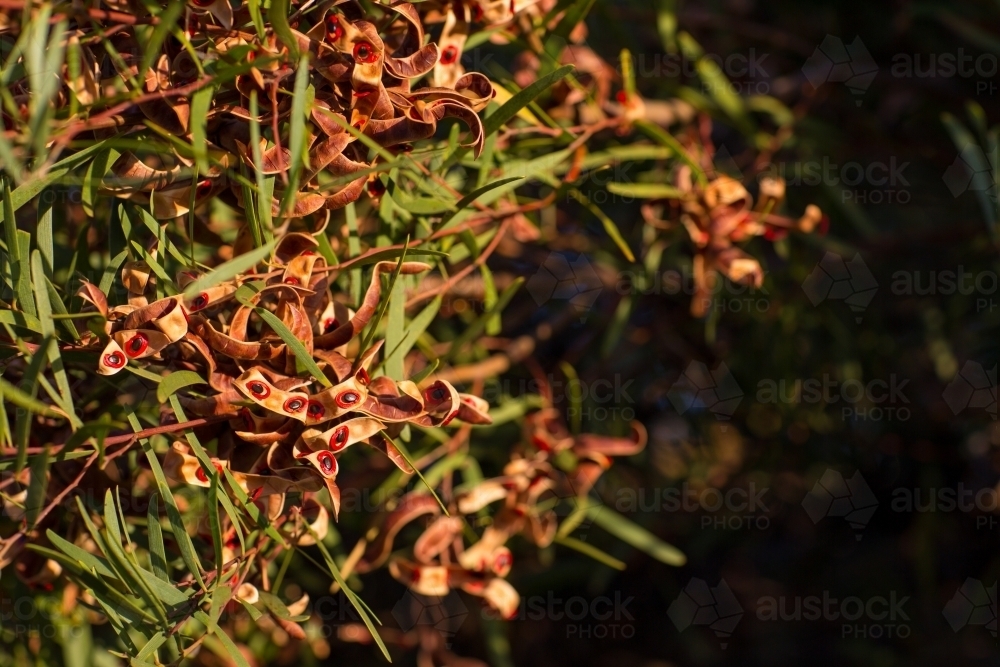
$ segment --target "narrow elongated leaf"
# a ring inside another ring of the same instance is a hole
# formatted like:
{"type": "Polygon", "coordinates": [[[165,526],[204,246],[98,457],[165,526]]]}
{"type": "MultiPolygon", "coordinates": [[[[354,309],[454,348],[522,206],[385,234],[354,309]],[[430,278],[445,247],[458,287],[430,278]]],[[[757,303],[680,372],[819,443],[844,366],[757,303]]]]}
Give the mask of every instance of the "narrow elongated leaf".
{"type": "Polygon", "coordinates": [[[290,26],[288,19],[290,13],[289,0],[272,0],[267,15],[267,17],[273,28],[276,35],[296,60],[298,56],[298,42],[295,38],[290,26]]]}
{"type": "Polygon", "coordinates": [[[181,370],[172,372],[164,377],[157,387],[156,394],[157,398],[160,403],[166,403],[171,395],[186,387],[194,385],[207,384],[207,382],[197,373],[193,371],[181,370]]]}
{"type": "Polygon", "coordinates": [[[511,99],[494,112],[487,116],[483,123],[485,136],[490,136],[496,132],[522,109],[541,95],[550,87],[564,78],[572,72],[574,68],[570,65],[566,65],[547,75],[540,78],[514,95],[511,99]]]}
{"type": "Polygon", "coordinates": [[[230,280],[240,274],[247,272],[269,256],[276,242],[272,241],[260,247],[225,262],[209,272],[199,277],[188,285],[184,292],[186,299],[197,295],[208,288],[230,280]]]}
{"type": "Polygon", "coordinates": [[[219,474],[211,476],[210,483],[210,488],[208,500],[208,508],[209,524],[212,536],[216,571],[217,575],[213,585],[217,585],[221,578],[221,570],[224,564],[223,555],[223,549],[224,543],[219,516],[218,503],[216,499],[219,493],[219,474]]]}
{"type": "Polygon", "coordinates": [[[84,549],[69,542],[59,535],[51,530],[46,530],[46,535],[52,544],[62,551],[68,556],[78,561],[83,566],[95,572],[102,577],[111,578],[117,578],[117,575],[110,569],[105,560],[92,554],[84,549]]]}
{"type": "Polygon", "coordinates": [[[169,583],[170,580],[162,530],[160,523],[158,501],[158,494],[154,493],[150,498],[147,510],[147,528],[150,557],[150,564],[155,575],[162,580],[169,583]]]}
{"type": "Polygon", "coordinates": [[[498,188],[511,184],[524,179],[519,176],[511,176],[493,181],[476,189],[458,201],[454,206],[454,212],[445,217],[442,221],[442,225],[446,224],[455,215],[469,206],[474,202],[487,193],[498,188]]]}
{"type": "MultiPolygon", "coordinates": [[[[194,431],[188,430],[185,434],[185,438],[201,463],[210,480],[220,476],[208,455],[194,431]]],[[[213,496],[223,507],[227,513],[242,548],[246,550],[243,534],[240,522],[235,509],[228,495],[220,488],[216,486],[213,496]]],[[[171,394],[169,401],[177,419],[181,421],[187,421],[187,416],[177,396],[171,394]]]]}
{"type": "Polygon", "coordinates": [[[348,586],[341,575],[340,571],[325,545],[310,528],[310,532],[317,540],[316,545],[320,550],[331,574],[352,605],[361,617],[371,635],[387,660],[391,663],[391,658],[383,641],[372,621],[368,608],[348,586]]]}
{"type": "Polygon", "coordinates": [[[623,571],[627,568],[624,562],[585,542],[568,536],[557,536],[554,541],[558,544],[566,546],[586,555],[595,560],[614,569],[623,571]]]}
{"type": "Polygon", "coordinates": [[[572,196],[591,212],[602,224],[605,231],[629,262],[635,262],[635,257],[614,221],[609,217],[584,194],[575,188],[571,188],[568,192],[572,196]]]}
{"type": "Polygon", "coordinates": [[[297,361],[318,381],[326,387],[332,387],[332,383],[321,370],[303,345],[278,317],[266,309],[258,307],[254,310],[279,336],[295,356],[297,361]]]}
{"type": "Polygon", "coordinates": [[[608,183],[607,190],[613,194],[641,199],[662,199],[679,198],[683,196],[683,192],[677,188],[666,184],[652,183],[608,183]]]}
{"type": "Polygon", "coordinates": [[[637,121],[634,125],[654,140],[660,143],[665,147],[669,149],[690,168],[697,179],[702,186],[707,185],[707,178],[703,170],[691,156],[683,147],[678,140],[671,135],[665,130],[654,124],[644,121],[637,121]]]}
{"type": "Polygon", "coordinates": [[[229,636],[224,631],[211,621],[210,617],[202,611],[198,611],[193,615],[196,619],[205,624],[225,648],[228,655],[238,667],[250,667],[244,655],[229,636]]]}
{"type": "Polygon", "coordinates": [[[410,323],[401,339],[394,346],[390,346],[387,339],[386,346],[389,350],[385,363],[387,369],[391,368],[390,363],[397,364],[400,369],[406,356],[416,343],[419,338],[426,330],[434,320],[442,303],[442,297],[438,296],[429,303],[410,323]]]}
{"type": "Polygon", "coordinates": [[[35,250],[32,254],[32,274],[37,311],[43,334],[53,340],[47,347],[48,360],[57,384],[61,398],[60,406],[66,413],[75,428],[83,425],[76,415],[69,382],[63,361],[60,354],[59,347],[55,340],[55,323],[52,317],[52,310],[49,298],[49,284],[45,274],[43,258],[39,251],[35,250]]]}
{"type": "MultiPolygon", "coordinates": [[[[171,492],[164,473],[148,439],[142,439],[141,444],[154,476],[160,493],[164,500],[169,521],[171,525],[174,538],[178,545],[185,564],[201,587],[206,587],[201,574],[202,568],[190,537],[187,533],[181,515],[171,492]]],[[[141,431],[141,426],[135,414],[130,412],[127,417],[134,431],[141,431]]]]}
{"type": "Polygon", "coordinates": [[[45,496],[48,480],[49,455],[48,446],[43,453],[32,458],[30,467],[31,475],[25,507],[26,518],[29,527],[34,527],[35,522],[45,503],[45,496]]]}
{"type": "Polygon", "coordinates": [[[504,290],[493,307],[481,316],[464,330],[461,335],[454,340],[449,351],[443,359],[447,361],[452,360],[465,345],[480,336],[490,319],[501,312],[507,305],[520,287],[525,281],[524,277],[520,277],[504,290]]]}
{"type": "MultiPolygon", "coordinates": [[[[385,338],[385,347],[390,350],[394,350],[399,347],[404,334],[405,324],[405,310],[406,290],[405,281],[397,281],[389,297],[388,317],[385,338]]],[[[404,379],[404,359],[401,355],[391,354],[385,358],[384,365],[386,374],[393,379],[400,380],[404,379]]]]}
{"type": "Polygon", "coordinates": [[[198,171],[203,174],[209,171],[207,139],[207,131],[208,115],[215,89],[211,86],[205,86],[194,92],[191,98],[191,117],[190,128],[195,158],[198,171]]]}
{"type": "Polygon", "coordinates": [[[307,129],[307,121],[311,104],[311,98],[315,91],[309,85],[309,59],[308,54],[303,54],[299,60],[298,66],[294,83],[294,92],[290,119],[289,142],[290,160],[288,186],[281,204],[281,211],[282,217],[294,203],[298,190],[300,175],[303,169],[309,169],[309,157],[306,149],[307,129]]]}
{"type": "Polygon", "coordinates": [[[588,508],[587,513],[596,525],[634,547],[667,564],[680,567],[685,564],[687,560],[685,555],[675,547],[661,540],[651,533],[615,511],[603,505],[595,504],[588,508]]]}

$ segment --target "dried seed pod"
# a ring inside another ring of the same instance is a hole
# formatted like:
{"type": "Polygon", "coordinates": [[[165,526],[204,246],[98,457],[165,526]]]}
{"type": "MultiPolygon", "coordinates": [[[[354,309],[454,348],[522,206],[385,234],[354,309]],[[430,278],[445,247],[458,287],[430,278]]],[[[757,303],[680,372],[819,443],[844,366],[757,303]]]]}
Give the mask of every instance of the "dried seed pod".
{"type": "Polygon", "coordinates": [[[250,400],[267,410],[303,422],[307,422],[307,409],[311,397],[305,393],[283,391],[272,384],[258,369],[254,368],[244,373],[234,380],[233,387],[250,400]]]}

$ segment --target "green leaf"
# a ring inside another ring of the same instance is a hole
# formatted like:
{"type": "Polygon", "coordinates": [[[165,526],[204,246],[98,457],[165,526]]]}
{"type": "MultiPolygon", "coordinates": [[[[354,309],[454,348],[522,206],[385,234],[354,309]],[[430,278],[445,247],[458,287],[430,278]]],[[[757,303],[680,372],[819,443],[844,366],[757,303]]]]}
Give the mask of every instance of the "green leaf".
{"type": "Polygon", "coordinates": [[[270,239],[272,223],[273,180],[270,181],[271,185],[270,189],[266,188],[267,179],[264,174],[259,115],[257,91],[252,89],[250,96],[250,134],[255,180],[257,188],[256,199],[251,196],[251,189],[245,185],[243,189],[246,206],[248,222],[257,248],[262,246],[270,239]],[[256,200],[257,209],[255,214],[253,205],[256,200]]]}
{"type": "Polygon", "coordinates": [[[217,474],[210,477],[210,489],[207,502],[208,508],[209,524],[213,541],[215,566],[217,575],[213,585],[217,585],[221,579],[222,569],[224,564],[223,555],[223,550],[224,542],[219,515],[218,503],[216,499],[219,493],[219,475],[217,474]]]}
{"type": "Polygon", "coordinates": [[[614,221],[608,216],[583,193],[575,188],[569,188],[568,193],[572,196],[593,214],[602,224],[605,231],[629,262],[635,262],[635,257],[614,221]]]}
{"type": "Polygon", "coordinates": [[[290,119],[289,142],[290,162],[287,187],[281,202],[280,215],[284,216],[294,204],[299,187],[300,176],[303,169],[309,169],[309,157],[306,143],[307,139],[307,123],[312,105],[311,100],[316,92],[309,85],[310,66],[308,54],[303,54],[299,60],[295,78],[290,119]]]}
{"type": "Polygon", "coordinates": [[[677,566],[683,566],[687,561],[686,557],[681,551],[661,540],[654,535],[617,512],[605,506],[594,504],[588,508],[587,515],[594,523],[614,536],[668,565],[677,566]]]}
{"type": "Polygon", "coordinates": [[[290,351],[295,355],[296,359],[315,379],[326,387],[333,387],[332,383],[321,370],[304,346],[284,324],[279,318],[265,308],[255,307],[255,311],[261,318],[285,343],[290,351]]]}
{"type": "Polygon", "coordinates": [[[7,247],[10,272],[10,281],[14,288],[20,310],[34,316],[34,305],[31,299],[30,277],[28,273],[28,257],[22,256],[19,238],[19,231],[16,224],[12,195],[9,185],[8,179],[0,175],[2,202],[2,208],[4,212],[4,236],[7,247]]]}
{"type": "MultiPolygon", "coordinates": [[[[968,161],[968,167],[975,173],[994,173],[986,154],[981,150],[974,150],[980,147],[974,137],[961,123],[950,114],[946,113],[942,115],[942,122],[951,137],[954,144],[964,159],[968,161]]],[[[977,190],[976,192],[982,213],[991,230],[996,229],[1000,220],[1000,216],[988,190],[977,190]]]]}
{"type": "MultiPolygon", "coordinates": [[[[157,23],[148,38],[142,41],[143,53],[138,72],[138,80],[145,80],[146,71],[153,65],[154,61],[161,53],[161,47],[172,29],[177,25],[177,21],[186,7],[185,3],[171,2],[157,15],[157,23]]],[[[192,118],[196,117],[192,107],[192,118]]]]}
{"type": "Polygon", "coordinates": [[[61,418],[65,416],[45,404],[30,396],[8,382],[0,378],[0,394],[4,399],[32,413],[44,416],[61,418]]]}
{"type": "Polygon", "coordinates": [[[82,422],[76,415],[68,378],[55,336],[55,329],[51,305],[49,299],[49,284],[46,277],[41,253],[36,249],[32,254],[32,274],[37,310],[43,334],[52,340],[46,347],[47,357],[58,387],[61,399],[58,403],[69,418],[74,429],[82,426],[82,422]]]}
{"type": "Polygon", "coordinates": [[[326,547],[310,527],[310,532],[316,539],[316,545],[320,550],[333,577],[356,610],[385,657],[391,663],[391,658],[387,649],[372,621],[367,607],[347,585],[342,576],[335,562],[326,547]]]}
{"type": "Polygon", "coordinates": [[[34,200],[47,187],[59,181],[76,167],[107,147],[110,140],[106,140],[76,152],[54,164],[47,172],[45,176],[30,179],[7,195],[5,191],[3,195],[4,206],[0,207],[0,213],[3,213],[3,221],[13,218],[13,213],[26,203],[34,200]],[[7,205],[8,201],[12,210],[8,212],[7,205]]]}
{"type": "Polygon", "coordinates": [[[110,489],[106,490],[104,505],[104,515],[105,527],[112,539],[121,545],[122,539],[121,528],[119,524],[113,498],[110,489]]]}
{"type": "Polygon", "coordinates": [[[455,204],[451,202],[441,199],[428,197],[415,197],[397,196],[394,200],[399,207],[410,213],[417,215],[438,215],[450,211],[454,208],[455,204]]]}
{"type": "Polygon", "coordinates": [[[202,611],[198,611],[193,615],[196,619],[205,624],[224,646],[229,656],[238,667],[249,667],[245,657],[230,637],[220,628],[212,622],[208,615],[202,611]]]}
{"type": "MultiPolygon", "coordinates": [[[[131,586],[153,611],[156,615],[162,627],[169,626],[165,605],[153,592],[140,574],[138,569],[128,558],[123,550],[120,542],[116,541],[113,535],[107,534],[106,539],[107,555],[109,560],[128,582],[131,586]]],[[[150,575],[154,581],[160,581],[150,575]]],[[[175,593],[179,593],[175,589],[171,589],[175,593]]]]}
{"type": "Polygon", "coordinates": [[[266,591],[261,590],[259,593],[259,598],[261,602],[274,616],[283,620],[299,623],[309,619],[308,615],[304,615],[292,616],[286,605],[275,595],[266,591]]]}
{"type": "MultiPolygon", "coordinates": [[[[399,348],[405,329],[405,312],[406,290],[405,281],[397,281],[389,295],[388,317],[385,335],[385,348],[391,350],[395,350],[399,348]]],[[[383,362],[386,375],[394,379],[399,380],[404,379],[404,357],[397,354],[389,354],[383,362]]]]}
{"type": "Polygon", "coordinates": [[[33,332],[40,334],[42,333],[42,326],[37,317],[19,311],[9,310],[0,310],[0,323],[26,328],[33,332]]]}
{"type": "Polygon", "coordinates": [[[442,221],[442,227],[448,223],[454,216],[469,206],[474,202],[487,193],[498,188],[523,180],[523,177],[517,176],[505,177],[482,186],[476,189],[458,201],[454,206],[454,212],[447,216],[442,221]]]}
{"type": "Polygon", "coordinates": [[[51,543],[70,557],[76,560],[83,566],[106,578],[117,578],[117,576],[109,567],[104,559],[94,555],[80,547],[69,542],[56,533],[49,529],[46,534],[51,543]]]}
{"type": "Polygon", "coordinates": [[[108,585],[105,580],[94,575],[80,566],[78,562],[62,553],[34,544],[28,544],[25,548],[57,561],[66,569],[92,593],[94,597],[108,612],[109,617],[122,617],[132,623],[155,623],[157,619],[140,607],[135,598],[125,594],[108,585]],[[107,599],[115,600],[115,604],[109,605],[107,599]]]}
{"type": "Polygon", "coordinates": [[[250,616],[254,622],[258,621],[262,616],[262,612],[252,605],[242,599],[237,599],[250,616]]]}
{"type": "MultiPolygon", "coordinates": [[[[160,493],[164,500],[169,521],[171,525],[174,538],[178,545],[185,564],[201,587],[206,588],[201,574],[202,568],[190,537],[187,533],[179,510],[171,492],[164,473],[148,439],[143,438],[140,442],[154,476],[160,493]]],[[[141,426],[134,413],[130,412],[127,416],[134,431],[141,431],[141,426]]]]}
{"type": "Polygon", "coordinates": [[[160,403],[166,403],[171,395],[184,388],[192,385],[207,384],[207,382],[197,373],[193,371],[179,370],[166,375],[157,387],[156,394],[157,398],[160,403]]]}
{"type": "MultiPolygon", "coordinates": [[[[31,358],[29,363],[22,376],[21,385],[29,387],[29,392],[27,396],[4,381],[0,378],[0,390],[9,401],[18,405],[23,396],[29,400],[25,403],[37,404],[36,397],[40,381],[44,379],[40,374],[46,357],[46,350],[49,345],[54,344],[53,338],[45,338],[39,348],[31,358]]],[[[27,449],[31,428],[35,421],[33,411],[29,409],[17,411],[15,422],[15,440],[18,450],[16,469],[19,473],[27,461],[27,449]]]]}
{"type": "Polygon", "coordinates": [[[562,52],[569,43],[570,34],[587,16],[596,0],[577,0],[571,6],[566,9],[561,19],[554,29],[546,36],[544,49],[550,63],[558,63],[562,52]]]}
{"type": "Polygon", "coordinates": [[[607,186],[608,191],[614,194],[641,199],[664,199],[679,198],[683,197],[683,192],[676,187],[664,184],[654,183],[609,183],[607,186]]]}
{"type": "Polygon", "coordinates": [[[276,241],[272,241],[263,246],[227,261],[217,267],[211,271],[199,277],[187,286],[184,292],[185,298],[192,298],[208,288],[230,280],[254,267],[271,254],[276,241]]]}
{"type": "Polygon", "coordinates": [[[659,0],[658,4],[657,21],[657,27],[663,47],[669,53],[676,53],[676,45],[677,17],[676,15],[678,0],[659,0]]]}
{"type": "Polygon", "coordinates": [[[202,174],[208,173],[210,168],[208,159],[207,132],[208,115],[215,89],[211,86],[204,86],[193,93],[191,98],[190,111],[191,122],[190,127],[193,148],[198,172],[202,174]]]}
{"type": "Polygon", "coordinates": [[[166,636],[164,631],[159,631],[144,645],[141,651],[137,654],[132,662],[132,666],[138,663],[153,664],[160,664],[156,657],[156,652],[167,640],[166,636]],[[149,663],[147,660],[151,658],[155,659],[157,663],[149,663]]]}
{"type": "Polygon", "coordinates": [[[440,364],[440,359],[432,359],[426,367],[419,372],[413,375],[410,379],[414,383],[418,384],[435,372],[440,364]]]}
{"type": "Polygon", "coordinates": [[[165,582],[170,583],[167,560],[163,538],[162,528],[160,523],[158,503],[158,494],[154,493],[150,498],[147,510],[147,527],[150,557],[150,564],[155,575],[165,582]]]}
{"type": "Polygon", "coordinates": [[[554,541],[558,544],[571,548],[607,566],[617,570],[623,571],[627,568],[624,562],[585,542],[568,536],[557,536],[554,541]]]}
{"type": "Polygon", "coordinates": [[[387,339],[386,347],[389,351],[384,363],[387,369],[392,367],[390,363],[397,364],[400,370],[406,356],[433,321],[437,314],[442,303],[442,296],[437,296],[415,317],[411,321],[404,334],[395,346],[390,347],[387,339]]]}
{"type": "Polygon", "coordinates": [[[298,43],[293,34],[288,19],[290,11],[289,4],[289,0],[272,0],[268,10],[267,17],[273,28],[274,32],[280,40],[287,48],[292,57],[298,59],[298,43]]]}
{"type": "Polygon", "coordinates": [[[653,139],[669,149],[690,168],[698,181],[703,186],[707,185],[707,178],[702,168],[690,155],[683,147],[678,140],[660,127],[646,121],[636,121],[635,126],[653,139]]]}
{"type": "Polygon", "coordinates": [[[46,498],[46,490],[48,477],[49,459],[49,450],[47,445],[43,453],[32,458],[30,466],[31,477],[25,504],[25,513],[27,521],[29,527],[33,528],[37,518],[44,506],[46,498]]]}
{"type": "Polygon", "coordinates": [[[261,0],[248,0],[248,9],[259,40],[264,40],[266,36],[266,31],[261,9],[261,0]]]}
{"type": "Polygon", "coordinates": [[[103,180],[121,154],[118,150],[109,147],[100,151],[87,166],[84,176],[81,191],[81,201],[85,214],[90,217],[94,217],[98,214],[95,206],[99,200],[99,190],[103,180]]]}
{"type": "Polygon", "coordinates": [[[483,123],[485,136],[490,136],[496,132],[522,109],[541,95],[550,87],[564,78],[572,72],[574,68],[570,65],[566,65],[551,73],[540,78],[514,95],[503,105],[487,117],[483,123]]]}
{"type": "Polygon", "coordinates": [[[480,336],[490,319],[494,316],[502,312],[520,287],[525,282],[525,278],[519,276],[502,293],[494,306],[482,315],[473,323],[465,328],[463,332],[453,342],[447,354],[443,357],[443,361],[447,362],[454,359],[458,352],[467,344],[480,336]]]}
{"type": "Polygon", "coordinates": [[[44,191],[37,204],[36,244],[43,260],[44,276],[51,279],[54,266],[54,250],[53,231],[54,211],[53,204],[56,198],[54,190],[44,191]]]}

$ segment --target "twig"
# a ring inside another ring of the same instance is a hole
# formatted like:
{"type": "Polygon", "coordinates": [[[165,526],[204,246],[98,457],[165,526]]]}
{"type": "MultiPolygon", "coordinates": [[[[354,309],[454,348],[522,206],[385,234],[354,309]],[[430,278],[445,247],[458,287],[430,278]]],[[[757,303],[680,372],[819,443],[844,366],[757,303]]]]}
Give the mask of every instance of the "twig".
{"type": "MultiPolygon", "coordinates": [[[[127,443],[131,445],[137,440],[153,436],[192,429],[232,419],[233,415],[218,415],[214,416],[154,427],[131,433],[108,437],[104,439],[105,446],[109,447],[127,443]]],[[[0,456],[17,456],[18,450],[13,448],[6,448],[0,451],[0,456]]],[[[45,451],[46,447],[30,447],[26,449],[29,454],[39,454],[45,451]]],[[[49,452],[53,454],[59,453],[66,445],[57,445],[49,448],[49,452]]]]}
{"type": "Polygon", "coordinates": [[[407,308],[411,307],[448,290],[453,285],[457,283],[474,270],[485,263],[495,250],[509,229],[512,220],[508,218],[501,225],[496,234],[487,247],[474,262],[461,270],[439,285],[414,296],[405,303],[407,308]]]}

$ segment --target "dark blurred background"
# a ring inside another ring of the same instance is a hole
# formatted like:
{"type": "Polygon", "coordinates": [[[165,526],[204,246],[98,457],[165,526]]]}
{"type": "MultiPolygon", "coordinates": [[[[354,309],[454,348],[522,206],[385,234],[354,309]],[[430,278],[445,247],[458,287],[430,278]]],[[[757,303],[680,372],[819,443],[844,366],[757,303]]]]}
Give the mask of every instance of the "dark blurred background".
{"type": "MultiPolygon", "coordinates": [[[[623,288],[600,225],[567,203],[556,222],[567,262],[593,268],[603,284],[592,306],[580,308],[556,297],[542,304],[524,293],[505,315],[506,335],[530,334],[541,323],[562,319],[558,335],[540,343],[535,355],[552,381],[565,383],[559,363],[571,363],[584,385],[583,430],[618,433],[633,415],[648,426],[651,442],[643,454],[618,463],[596,487],[602,500],[687,553],[688,565],[672,569],[612,539],[598,527],[583,527],[580,537],[628,563],[621,573],[565,548],[519,557],[511,580],[527,601],[520,618],[508,624],[513,663],[520,666],[585,665],[996,665],[1000,522],[996,496],[1000,465],[996,378],[999,309],[996,187],[995,125],[1000,121],[1000,6],[995,1],[866,3],[732,0],[676,4],[677,26],[715,54],[743,97],[762,93],[779,99],[800,118],[784,146],[760,164],[761,147],[720,119],[711,128],[719,168],[752,183],[764,166],[786,176],[791,213],[817,203],[830,218],[828,234],[749,244],[767,272],[763,290],[748,295],[719,291],[705,320],[690,317],[690,252],[684,243],[668,246],[647,289],[623,288]]],[[[668,99],[701,85],[664,46],[657,1],[599,0],[590,14],[587,44],[611,64],[625,47],[635,56],[639,92],[649,99],[668,99]]],[[[458,654],[488,656],[474,629],[496,630],[468,599],[454,639],[458,654]]],[[[604,206],[635,247],[644,247],[638,203],[612,202],[604,206]]],[[[497,275],[534,272],[515,259],[497,259],[497,275]]],[[[527,369],[516,367],[504,390],[530,383],[527,369]]],[[[554,390],[557,405],[568,410],[564,383],[554,390]]],[[[488,469],[492,454],[486,439],[477,452],[488,469]]]]}

